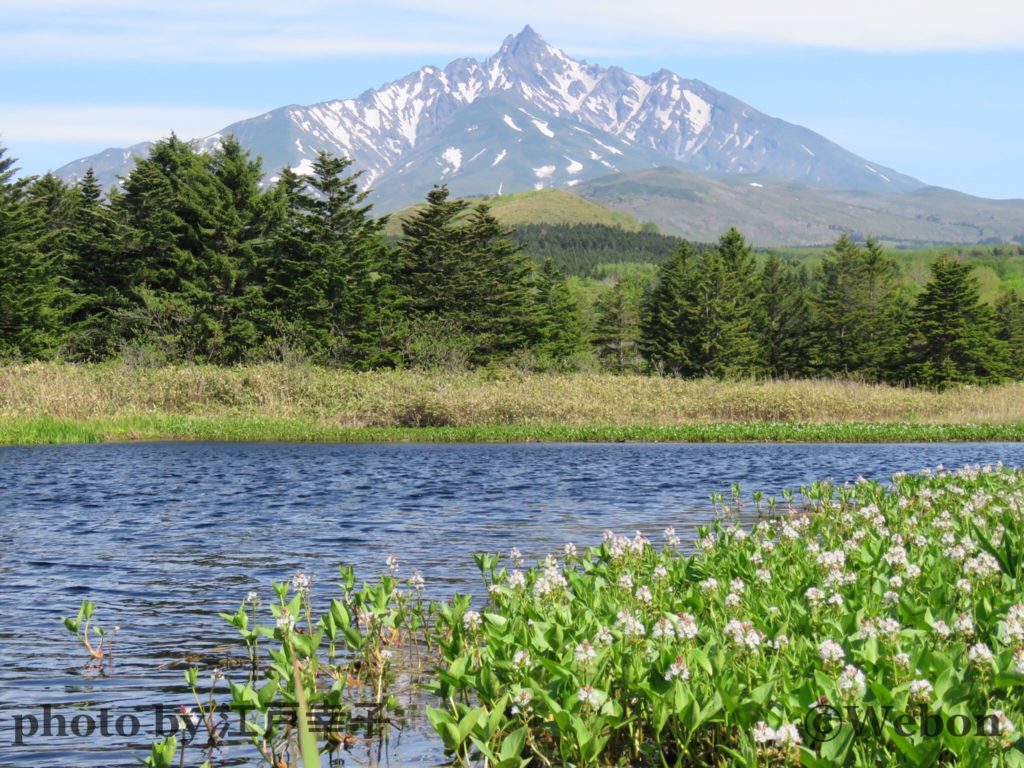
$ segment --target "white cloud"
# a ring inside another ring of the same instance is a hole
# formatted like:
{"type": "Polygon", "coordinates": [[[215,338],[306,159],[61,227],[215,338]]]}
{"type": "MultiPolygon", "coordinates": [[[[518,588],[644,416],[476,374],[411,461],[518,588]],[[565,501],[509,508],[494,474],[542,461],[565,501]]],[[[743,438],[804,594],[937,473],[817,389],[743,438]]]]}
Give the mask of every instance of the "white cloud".
{"type": "Polygon", "coordinates": [[[0,113],[3,117],[3,143],[60,144],[70,142],[94,142],[109,145],[128,145],[167,136],[173,131],[187,139],[207,136],[236,121],[252,116],[258,110],[212,108],[208,106],[164,105],[123,106],[117,105],[73,105],[0,103],[0,113]]]}
{"type": "Polygon", "coordinates": [[[833,0],[798,0],[667,3],[663,0],[564,0],[521,0],[513,4],[436,0],[427,6],[416,0],[378,0],[370,6],[349,1],[293,0],[287,3],[251,0],[243,5],[229,0],[180,0],[166,6],[121,0],[0,0],[5,20],[0,39],[5,61],[198,61],[281,60],[395,54],[483,54],[493,50],[502,34],[517,31],[526,22],[574,54],[611,49],[662,48],[665,52],[695,42],[751,43],[894,51],[1024,49],[1024,4],[1016,0],[931,0],[862,0],[840,3],[833,0]]]}

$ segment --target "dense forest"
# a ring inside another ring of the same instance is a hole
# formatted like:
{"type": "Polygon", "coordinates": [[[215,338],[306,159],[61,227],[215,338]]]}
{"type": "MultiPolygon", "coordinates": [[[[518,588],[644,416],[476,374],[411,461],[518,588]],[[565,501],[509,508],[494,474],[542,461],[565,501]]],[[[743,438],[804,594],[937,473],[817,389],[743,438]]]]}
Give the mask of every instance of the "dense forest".
{"type": "Polygon", "coordinates": [[[446,187],[435,187],[396,239],[384,237],[385,220],[374,216],[349,160],[321,154],[310,177],[283,169],[275,186],[264,186],[262,165],[231,138],[211,153],[200,153],[173,136],[157,144],[120,185],[105,195],[90,172],[72,186],[52,176],[17,180],[13,161],[0,149],[0,359],[127,360],[150,365],[189,361],[226,365],[265,361],[301,362],[358,369],[382,367],[469,368],[503,363],[537,370],[590,368],[691,377],[839,377],[940,386],[1024,378],[1024,298],[1012,290],[984,303],[970,262],[937,254],[923,290],[912,296],[894,259],[873,242],[859,243],[843,235],[812,268],[775,256],[757,258],[740,233],[732,229],[712,245],[696,246],[651,232],[616,245],[586,226],[514,231],[502,227],[486,205],[450,199],[446,187]],[[597,274],[597,264],[629,260],[637,247],[663,262],[638,285],[624,279],[591,280],[586,292],[559,270],[597,274]],[[526,257],[522,244],[544,242],[556,259],[538,263],[526,257]],[[593,256],[607,248],[603,262],[593,256]]]}
{"type": "MultiPolygon", "coordinates": [[[[522,247],[524,253],[534,259],[550,259],[559,270],[568,275],[596,277],[601,265],[628,262],[661,264],[668,260],[682,244],[680,238],[648,230],[633,232],[603,224],[566,224],[552,225],[530,224],[517,227],[511,234],[512,239],[522,247]]],[[[694,244],[695,248],[704,249],[704,244],[694,244]]]]}

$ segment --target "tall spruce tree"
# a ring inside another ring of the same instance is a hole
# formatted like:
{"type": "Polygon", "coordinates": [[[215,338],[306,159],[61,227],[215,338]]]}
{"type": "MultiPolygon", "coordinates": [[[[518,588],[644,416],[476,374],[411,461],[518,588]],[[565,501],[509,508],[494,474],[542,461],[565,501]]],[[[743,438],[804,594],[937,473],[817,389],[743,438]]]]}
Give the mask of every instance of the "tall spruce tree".
{"type": "Polygon", "coordinates": [[[466,201],[450,200],[447,188],[441,185],[428,193],[426,205],[402,223],[403,237],[397,247],[396,286],[411,344],[416,345],[418,336],[444,327],[453,344],[469,344],[470,363],[480,365],[497,360],[529,345],[536,336],[537,319],[531,310],[530,293],[530,268],[519,247],[509,237],[510,232],[500,225],[484,204],[471,209],[466,201]]]}
{"type": "Polygon", "coordinates": [[[1007,365],[1007,375],[1016,380],[1024,380],[1024,298],[1015,291],[1007,291],[1000,298],[995,306],[995,310],[998,327],[997,336],[1005,345],[1005,358],[1007,365]]]}
{"type": "Polygon", "coordinates": [[[639,356],[639,318],[620,281],[602,294],[595,304],[595,319],[590,339],[604,367],[613,373],[624,373],[636,370],[641,360],[639,356]]]}
{"type": "Polygon", "coordinates": [[[802,377],[810,373],[810,338],[812,330],[810,312],[810,281],[806,269],[791,264],[772,254],[766,260],[760,273],[760,294],[761,310],[760,337],[767,373],[773,377],[788,378],[802,377]]]}
{"type": "Polygon", "coordinates": [[[73,189],[76,198],[68,245],[70,256],[66,271],[74,293],[68,316],[69,331],[67,354],[73,360],[97,361],[116,355],[118,344],[117,319],[129,306],[131,277],[129,266],[125,262],[125,229],[115,212],[103,200],[101,188],[91,167],[73,189]]]}
{"type": "Polygon", "coordinates": [[[162,355],[172,358],[226,363],[225,346],[228,300],[233,295],[238,266],[234,253],[225,249],[223,237],[230,228],[223,217],[231,207],[229,191],[212,172],[208,158],[199,157],[192,146],[172,136],[155,144],[146,158],[140,159],[124,183],[124,195],[117,200],[130,232],[128,244],[132,303],[122,318],[125,339],[153,347],[162,355]]]}
{"type": "Polygon", "coordinates": [[[912,382],[929,386],[943,387],[955,383],[985,383],[999,381],[1007,374],[1006,343],[997,338],[998,326],[992,309],[981,301],[979,284],[970,264],[944,256],[936,260],[931,267],[931,278],[913,306],[913,334],[910,338],[907,373],[912,382]]]}
{"type": "Polygon", "coordinates": [[[580,351],[582,339],[578,305],[567,284],[565,277],[558,270],[549,258],[537,271],[534,303],[536,318],[536,338],[534,342],[535,351],[542,357],[557,366],[563,366],[580,351]]]}
{"type": "Polygon", "coordinates": [[[824,375],[857,377],[872,381],[897,378],[902,367],[902,351],[909,307],[896,263],[884,253],[877,243],[869,240],[863,249],[844,233],[824,257],[812,302],[814,322],[813,351],[816,370],[824,375]]]}
{"type": "Polygon", "coordinates": [[[694,295],[696,304],[695,325],[697,334],[695,348],[697,375],[727,378],[747,377],[762,374],[764,365],[758,338],[760,307],[755,262],[751,249],[741,234],[734,228],[723,234],[715,248],[703,254],[698,263],[694,295]]]}
{"type": "Polygon", "coordinates": [[[46,246],[48,232],[44,206],[32,205],[25,191],[32,180],[15,178],[15,160],[6,156],[6,149],[0,146],[0,359],[39,359],[53,356],[59,348],[62,332],[62,317],[66,296],[62,286],[57,251],[46,246]]]}
{"type": "Polygon", "coordinates": [[[645,293],[641,305],[640,330],[640,351],[650,367],[657,372],[677,376],[691,376],[697,373],[700,355],[697,345],[698,338],[696,288],[697,257],[691,245],[684,241],[673,256],[660,267],[653,283],[645,293]]]}
{"type": "Polygon", "coordinates": [[[359,173],[348,173],[353,161],[321,152],[314,164],[312,177],[303,178],[286,169],[280,175],[276,204],[279,208],[267,265],[267,288],[271,306],[280,319],[282,332],[291,349],[316,362],[360,368],[389,364],[393,361],[384,339],[393,300],[381,275],[389,266],[390,255],[382,233],[386,220],[375,220],[370,214],[371,206],[365,203],[367,192],[359,190],[359,173]]]}

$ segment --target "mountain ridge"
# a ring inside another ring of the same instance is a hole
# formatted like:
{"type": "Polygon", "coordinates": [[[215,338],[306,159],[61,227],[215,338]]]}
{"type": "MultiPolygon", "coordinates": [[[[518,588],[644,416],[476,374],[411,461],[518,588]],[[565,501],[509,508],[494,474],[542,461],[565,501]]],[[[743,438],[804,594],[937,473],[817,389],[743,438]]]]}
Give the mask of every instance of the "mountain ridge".
{"type": "MultiPolygon", "coordinates": [[[[664,68],[645,76],[572,58],[549,44],[528,24],[518,35],[507,36],[496,53],[483,60],[459,57],[443,67],[428,66],[350,99],[327,100],[309,106],[289,105],[237,122],[196,142],[201,151],[213,148],[230,133],[255,154],[263,156],[270,182],[282,166],[307,174],[321,149],[352,158],[377,206],[390,211],[420,199],[434,183],[448,183],[457,194],[491,194],[535,188],[569,188],[611,173],[635,171],[662,165],[702,174],[769,175],[816,187],[905,192],[925,186],[922,182],[857,156],[817,133],[768,115],[698,80],[686,79],[664,68]]],[[[74,180],[92,166],[105,184],[130,170],[132,154],[149,150],[146,142],[125,149],[113,148],[61,167],[56,174],[74,180]]]]}

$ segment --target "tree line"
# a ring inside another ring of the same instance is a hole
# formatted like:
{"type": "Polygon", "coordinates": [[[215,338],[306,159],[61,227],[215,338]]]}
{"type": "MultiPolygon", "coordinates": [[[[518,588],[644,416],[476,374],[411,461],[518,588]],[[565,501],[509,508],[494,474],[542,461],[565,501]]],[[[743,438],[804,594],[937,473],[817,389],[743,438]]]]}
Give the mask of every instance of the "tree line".
{"type": "MultiPolygon", "coordinates": [[[[321,153],[308,177],[283,168],[272,185],[263,185],[263,168],[231,137],[206,154],[172,136],[139,160],[120,186],[104,195],[91,170],[72,186],[52,176],[16,180],[14,163],[0,147],[0,359],[60,359],[83,362],[123,358],[159,363],[191,361],[226,365],[273,360],[366,369],[384,367],[477,367],[501,362],[548,370],[588,367],[689,377],[840,377],[938,386],[1024,378],[1024,298],[1007,291],[993,307],[983,302],[968,262],[940,256],[931,267],[931,280],[915,298],[902,283],[896,263],[872,240],[862,245],[842,235],[813,271],[771,255],[759,264],[740,232],[732,229],[710,246],[680,242],[649,284],[633,291],[621,281],[604,287],[590,307],[550,260],[540,265],[526,258],[514,232],[501,226],[486,205],[450,199],[446,188],[438,186],[403,224],[400,239],[387,238],[347,160],[321,153]]],[[[558,231],[565,253],[587,240],[589,229],[558,231]]]]}
{"type": "Polygon", "coordinates": [[[321,153],[308,177],[284,168],[273,186],[262,187],[262,167],[231,137],[210,153],[200,153],[174,136],[158,143],[105,198],[91,170],[71,187],[53,176],[15,180],[14,161],[0,154],[0,358],[96,361],[127,356],[157,362],[191,361],[226,365],[271,360],[304,362],[360,369],[414,365],[479,366],[527,350],[552,366],[569,357],[582,342],[565,280],[551,265],[536,267],[524,257],[486,206],[450,199],[445,187],[434,188],[424,207],[403,224],[403,236],[393,245],[384,236],[385,219],[374,218],[349,160],[321,153]]]}

